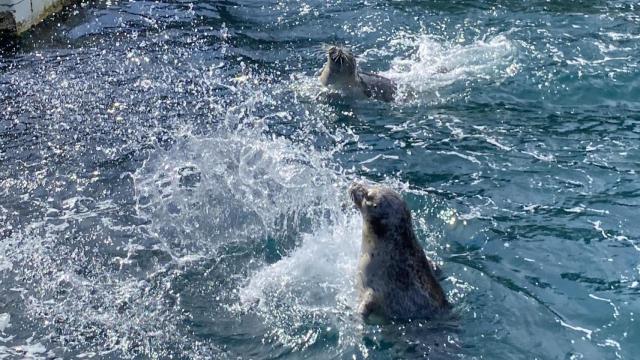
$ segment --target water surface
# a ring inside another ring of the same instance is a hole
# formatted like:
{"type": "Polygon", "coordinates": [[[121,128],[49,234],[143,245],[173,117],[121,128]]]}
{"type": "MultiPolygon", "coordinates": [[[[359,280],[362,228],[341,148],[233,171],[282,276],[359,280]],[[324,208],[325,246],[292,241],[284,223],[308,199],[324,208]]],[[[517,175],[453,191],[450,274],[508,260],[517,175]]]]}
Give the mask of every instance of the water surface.
{"type": "Polygon", "coordinates": [[[640,203],[640,4],[636,1],[334,1],[278,1],[150,2],[133,0],[84,3],[53,17],[1,51],[0,71],[0,356],[11,358],[295,358],[598,359],[632,359],[639,353],[640,203]],[[443,267],[443,286],[455,308],[451,318],[379,326],[363,324],[354,312],[357,300],[354,285],[361,221],[345,193],[350,182],[364,179],[396,188],[408,201],[422,246],[443,267]],[[322,44],[346,44],[358,55],[361,69],[380,72],[397,80],[402,94],[395,104],[344,99],[324,101],[315,74],[323,63],[322,44]]]}

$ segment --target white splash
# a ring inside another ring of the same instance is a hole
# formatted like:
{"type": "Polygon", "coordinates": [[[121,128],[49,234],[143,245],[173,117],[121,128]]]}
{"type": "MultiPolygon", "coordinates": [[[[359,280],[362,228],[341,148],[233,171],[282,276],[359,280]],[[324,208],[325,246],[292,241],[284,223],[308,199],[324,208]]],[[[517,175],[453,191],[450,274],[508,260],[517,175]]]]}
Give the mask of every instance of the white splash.
{"type": "Polygon", "coordinates": [[[167,251],[177,256],[194,255],[186,252],[206,248],[210,249],[227,242],[261,239],[280,230],[275,222],[282,221],[298,224],[308,214],[319,213],[336,201],[335,186],[339,181],[332,172],[323,168],[323,158],[319,153],[311,154],[283,139],[263,138],[254,134],[221,134],[215,138],[200,138],[187,135],[182,136],[170,151],[156,151],[140,171],[134,176],[140,199],[138,206],[140,214],[153,220],[152,229],[167,251]],[[177,234],[180,244],[173,244],[163,240],[167,233],[177,234]]]}
{"type": "Polygon", "coordinates": [[[351,317],[356,302],[355,279],[360,243],[361,218],[353,212],[346,215],[336,224],[319,230],[311,234],[304,234],[301,246],[280,261],[262,268],[251,276],[246,286],[240,289],[240,299],[245,310],[254,307],[270,329],[270,333],[280,342],[290,347],[300,349],[312,345],[320,331],[337,331],[342,344],[352,343],[349,339],[354,336],[357,325],[351,317]],[[302,330],[311,323],[315,324],[314,330],[302,330]],[[312,337],[307,331],[313,332],[312,337]]]}
{"type": "Polygon", "coordinates": [[[399,82],[401,90],[420,93],[436,93],[455,83],[462,82],[466,84],[470,82],[484,81],[499,82],[516,74],[519,68],[516,59],[518,51],[513,42],[503,35],[499,35],[488,40],[478,40],[469,44],[461,44],[448,42],[435,36],[400,33],[398,37],[390,42],[395,52],[412,54],[408,57],[399,57],[394,59],[390,70],[384,73],[399,82]]]}
{"type": "Polygon", "coordinates": [[[586,336],[586,338],[590,340],[593,332],[593,330],[590,330],[582,327],[571,325],[561,320],[558,320],[559,323],[563,326],[570,329],[584,333],[586,336]]]}
{"type": "Polygon", "coordinates": [[[10,321],[11,317],[9,313],[4,313],[0,314],[0,332],[4,333],[6,329],[10,327],[11,325],[10,321]]]}

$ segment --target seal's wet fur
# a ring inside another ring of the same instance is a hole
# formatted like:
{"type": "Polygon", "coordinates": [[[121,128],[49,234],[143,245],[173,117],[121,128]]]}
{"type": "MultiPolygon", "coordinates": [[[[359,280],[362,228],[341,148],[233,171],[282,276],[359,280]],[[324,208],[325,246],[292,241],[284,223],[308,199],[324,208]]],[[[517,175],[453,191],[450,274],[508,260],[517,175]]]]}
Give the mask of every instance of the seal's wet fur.
{"type": "Polygon", "coordinates": [[[330,46],[327,50],[327,60],[321,71],[320,78],[320,82],[325,86],[331,87],[357,95],[363,95],[367,97],[385,101],[393,101],[397,88],[396,84],[392,80],[376,74],[360,72],[358,70],[355,56],[348,50],[344,48],[336,46],[330,46]]]}
{"type": "Polygon", "coordinates": [[[429,262],[414,233],[410,212],[401,196],[389,188],[354,183],[349,189],[349,193],[354,203],[363,216],[362,246],[358,270],[358,280],[360,295],[360,302],[358,310],[366,319],[373,315],[388,319],[430,318],[451,308],[429,262]]]}

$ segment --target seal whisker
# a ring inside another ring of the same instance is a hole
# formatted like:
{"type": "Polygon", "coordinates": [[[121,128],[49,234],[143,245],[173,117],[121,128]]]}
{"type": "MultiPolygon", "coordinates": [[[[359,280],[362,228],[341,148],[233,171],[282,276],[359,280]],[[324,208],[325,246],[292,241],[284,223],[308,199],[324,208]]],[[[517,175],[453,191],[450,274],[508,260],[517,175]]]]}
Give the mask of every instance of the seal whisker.
{"type": "Polygon", "coordinates": [[[325,57],[329,50],[333,45],[325,43],[321,43],[320,45],[313,46],[313,54],[318,56],[321,57],[325,57]]]}

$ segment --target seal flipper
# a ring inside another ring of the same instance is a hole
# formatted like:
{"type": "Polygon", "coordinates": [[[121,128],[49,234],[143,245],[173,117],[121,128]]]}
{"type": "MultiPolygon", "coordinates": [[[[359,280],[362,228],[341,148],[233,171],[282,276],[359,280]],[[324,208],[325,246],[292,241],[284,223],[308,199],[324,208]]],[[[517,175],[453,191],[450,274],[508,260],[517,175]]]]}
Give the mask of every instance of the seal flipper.
{"type": "Polygon", "coordinates": [[[373,294],[373,289],[368,289],[363,292],[361,301],[358,307],[358,312],[365,318],[375,311],[377,307],[376,300],[373,294]]]}
{"type": "Polygon", "coordinates": [[[369,288],[364,293],[362,296],[362,299],[358,307],[358,311],[361,315],[365,323],[372,325],[382,325],[388,323],[385,315],[380,312],[382,308],[379,303],[380,299],[374,294],[373,290],[369,288]]]}

